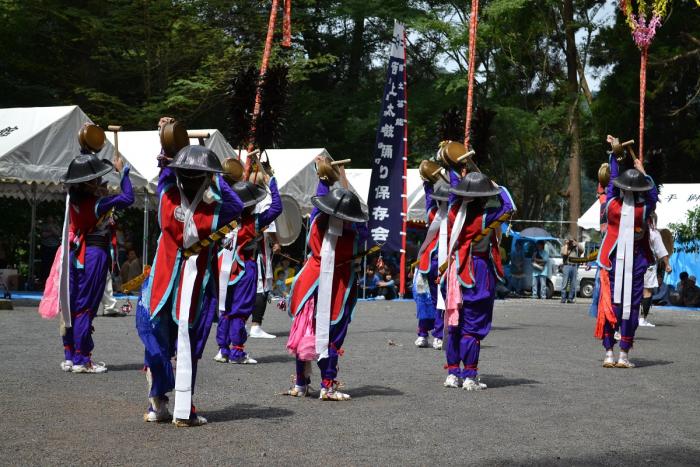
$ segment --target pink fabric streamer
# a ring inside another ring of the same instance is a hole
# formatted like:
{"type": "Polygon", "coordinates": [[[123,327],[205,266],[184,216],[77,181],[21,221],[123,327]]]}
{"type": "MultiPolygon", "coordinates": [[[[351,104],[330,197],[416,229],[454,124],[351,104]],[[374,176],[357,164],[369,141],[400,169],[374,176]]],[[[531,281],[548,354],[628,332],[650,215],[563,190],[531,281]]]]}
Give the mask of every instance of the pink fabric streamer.
{"type": "Polygon", "coordinates": [[[457,326],[459,322],[459,312],[462,305],[462,299],[461,288],[457,278],[457,274],[455,261],[451,260],[448,270],[447,277],[447,298],[445,315],[446,317],[446,324],[449,326],[457,326]]]}
{"type": "Polygon", "coordinates": [[[62,252],[62,246],[58,247],[50,272],[50,274],[46,281],[43,295],[39,305],[38,312],[43,319],[53,319],[60,313],[59,289],[60,267],[62,252]]]}
{"type": "Polygon", "coordinates": [[[645,16],[631,14],[631,20],[634,25],[634,28],[632,33],[633,39],[639,49],[644,49],[649,47],[655,36],[657,28],[661,25],[661,19],[658,15],[654,14],[647,25],[647,23],[645,16]]]}
{"type": "Polygon", "coordinates": [[[299,360],[306,361],[311,361],[315,360],[317,356],[316,349],[316,342],[315,329],[313,321],[315,308],[315,302],[314,297],[310,297],[307,301],[302,309],[297,315],[293,321],[286,347],[289,353],[296,356],[299,360]]]}

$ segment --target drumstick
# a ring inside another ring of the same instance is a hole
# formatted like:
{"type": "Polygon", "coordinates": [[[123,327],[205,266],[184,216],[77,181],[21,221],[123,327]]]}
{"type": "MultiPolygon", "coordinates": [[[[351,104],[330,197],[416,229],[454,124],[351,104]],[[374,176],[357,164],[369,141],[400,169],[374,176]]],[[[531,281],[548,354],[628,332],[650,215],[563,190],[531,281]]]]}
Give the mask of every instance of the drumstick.
{"type": "Polygon", "coordinates": [[[347,164],[351,162],[351,159],[342,159],[344,160],[332,161],[330,165],[332,166],[343,165],[347,164]]]}
{"type": "Polygon", "coordinates": [[[120,125],[108,125],[108,130],[114,132],[114,144],[115,152],[113,158],[113,159],[116,163],[116,160],[120,158],[120,157],[118,149],[118,132],[122,130],[122,126],[120,125]]]}
{"type": "Polygon", "coordinates": [[[457,159],[458,162],[460,162],[467,158],[471,157],[475,155],[475,150],[471,150],[461,156],[460,155],[457,159]]]}

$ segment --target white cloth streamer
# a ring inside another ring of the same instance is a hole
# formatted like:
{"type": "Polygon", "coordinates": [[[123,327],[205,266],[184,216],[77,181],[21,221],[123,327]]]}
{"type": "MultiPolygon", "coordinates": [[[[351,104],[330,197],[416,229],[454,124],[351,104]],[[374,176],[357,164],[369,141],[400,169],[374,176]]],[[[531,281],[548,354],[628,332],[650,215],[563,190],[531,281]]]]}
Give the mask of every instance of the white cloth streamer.
{"type": "MultiPolygon", "coordinates": [[[[448,227],[447,202],[440,202],[440,212],[444,211],[440,224],[438,244],[438,265],[442,265],[447,261],[448,253],[448,227]]],[[[437,310],[446,310],[446,302],[442,292],[442,288],[438,285],[437,289],[438,293],[437,302],[437,310]]]]}
{"type": "Polygon", "coordinates": [[[343,221],[337,217],[329,216],[328,227],[323,239],[321,251],[321,259],[319,283],[317,291],[316,314],[316,352],[319,360],[329,357],[328,347],[329,341],[333,278],[335,266],[335,250],[338,237],[342,236],[343,228],[343,221]]]}
{"type": "Polygon", "coordinates": [[[219,274],[219,287],[218,310],[222,312],[225,311],[227,294],[231,271],[235,256],[237,245],[238,227],[226,234],[222,250],[222,265],[219,274]]]}
{"type": "Polygon", "coordinates": [[[634,246],[634,232],[635,212],[634,193],[630,191],[624,191],[623,203],[621,211],[621,215],[616,252],[616,263],[614,293],[613,303],[622,303],[623,309],[622,320],[628,320],[631,312],[631,301],[633,274],[634,246]]]}
{"type": "MultiPolygon", "coordinates": [[[[194,254],[185,260],[181,289],[180,299],[178,305],[179,309],[176,374],[175,379],[175,400],[173,416],[179,419],[189,419],[191,413],[192,399],[192,361],[189,331],[189,319],[192,295],[197,275],[197,264],[198,254],[194,254]]],[[[191,204],[188,200],[179,184],[181,203],[180,207],[184,210],[183,241],[183,247],[188,248],[199,240],[199,235],[193,218],[197,207],[209,185],[206,181],[200,188],[191,204]]]]}
{"type": "Polygon", "coordinates": [[[62,235],[62,250],[61,261],[59,269],[59,297],[60,311],[66,328],[72,327],[71,311],[70,306],[70,254],[71,246],[69,242],[70,208],[70,193],[66,197],[65,214],[62,235]]]}

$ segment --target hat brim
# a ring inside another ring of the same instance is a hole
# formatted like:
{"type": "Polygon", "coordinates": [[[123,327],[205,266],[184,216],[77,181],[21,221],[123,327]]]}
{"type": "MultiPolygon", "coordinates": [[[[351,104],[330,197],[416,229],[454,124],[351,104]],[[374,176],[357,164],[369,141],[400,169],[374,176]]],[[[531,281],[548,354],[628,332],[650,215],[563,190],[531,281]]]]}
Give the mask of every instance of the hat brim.
{"type": "Polygon", "coordinates": [[[102,158],[102,162],[106,164],[106,167],[105,167],[96,173],[75,178],[71,179],[64,178],[63,183],[68,184],[77,184],[87,182],[98,178],[111,172],[114,168],[111,161],[102,158]]]}
{"type": "Polygon", "coordinates": [[[335,212],[333,208],[329,205],[325,203],[324,197],[320,196],[313,196],[311,200],[313,205],[326,214],[336,217],[345,221],[363,223],[368,221],[368,215],[363,212],[360,216],[354,216],[339,212],[335,212]]]}
{"type": "Polygon", "coordinates": [[[613,180],[613,185],[618,188],[622,190],[636,192],[643,192],[651,190],[653,187],[653,183],[649,181],[649,180],[645,178],[646,185],[637,187],[621,183],[618,179],[613,180]]]}
{"type": "Polygon", "coordinates": [[[463,191],[455,187],[451,187],[449,192],[457,196],[462,197],[476,198],[481,197],[486,197],[495,196],[500,193],[500,188],[497,187],[485,192],[463,191]]]}
{"type": "Polygon", "coordinates": [[[255,197],[243,203],[244,207],[245,208],[249,207],[254,206],[263,200],[267,195],[267,191],[263,188],[255,184],[256,188],[256,193],[255,197]]]}
{"type": "Polygon", "coordinates": [[[224,172],[220,169],[204,167],[198,165],[194,166],[190,164],[180,164],[172,163],[167,166],[174,169],[190,170],[203,172],[216,173],[221,173],[224,172]]]}

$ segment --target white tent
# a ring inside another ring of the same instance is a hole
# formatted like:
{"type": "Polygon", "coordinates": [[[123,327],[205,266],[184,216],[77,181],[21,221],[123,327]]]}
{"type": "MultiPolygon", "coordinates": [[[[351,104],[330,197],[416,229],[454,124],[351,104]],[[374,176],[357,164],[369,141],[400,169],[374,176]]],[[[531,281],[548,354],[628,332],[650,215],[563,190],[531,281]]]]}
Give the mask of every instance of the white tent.
{"type": "MultiPolygon", "coordinates": [[[[149,183],[149,190],[154,194],[157,186],[159,170],[156,158],[160,153],[161,149],[160,137],[157,129],[147,131],[122,131],[118,133],[118,141],[119,151],[132,165],[138,172],[142,174],[149,183]]],[[[234,150],[219,131],[215,129],[207,129],[205,130],[192,130],[198,133],[208,133],[209,137],[203,140],[205,146],[213,150],[221,160],[234,154],[234,150]]],[[[114,132],[108,132],[107,137],[111,145],[114,143],[114,132]]],[[[196,138],[191,140],[192,144],[197,144],[196,138]]]]}
{"type": "MultiPolygon", "coordinates": [[[[325,148],[310,148],[308,149],[271,149],[266,151],[267,156],[274,171],[281,194],[288,194],[296,199],[304,216],[309,215],[314,207],[310,200],[315,194],[318,181],[315,165],[315,157],[321,156],[331,157],[325,148]]],[[[366,201],[366,196],[362,199],[362,194],[358,188],[357,180],[353,181],[348,173],[351,169],[345,169],[352,190],[360,195],[362,202],[366,201]]],[[[242,160],[245,160],[246,153],[244,150],[242,160]]]]}
{"type": "MultiPolygon", "coordinates": [[[[407,182],[408,221],[425,221],[425,197],[421,179],[419,173],[418,169],[408,169],[407,182]]],[[[347,178],[353,186],[365,205],[368,199],[371,174],[371,169],[346,169],[347,178]]]]}
{"type": "MultiPolygon", "coordinates": [[[[657,228],[668,228],[670,224],[684,222],[687,218],[688,211],[697,208],[700,204],[700,184],[664,184],[661,188],[661,192],[657,206],[656,211],[658,218],[657,228]]],[[[578,220],[579,227],[586,229],[592,229],[599,230],[600,218],[600,205],[597,200],[578,220]]]]}
{"type": "MultiPolygon", "coordinates": [[[[28,186],[33,183],[42,185],[39,191],[43,199],[62,199],[64,195],[61,179],[73,158],[81,152],[77,137],[80,128],[86,123],[93,123],[78,106],[61,106],[59,107],[16,108],[0,109],[0,196],[13,197],[25,197],[28,186]]],[[[146,186],[145,180],[136,170],[130,178],[136,188],[146,186]]],[[[98,156],[111,159],[115,149],[108,142],[98,156]]],[[[118,176],[114,174],[107,178],[111,186],[118,185],[118,176]]]]}
{"type": "MultiPolygon", "coordinates": [[[[0,109],[0,196],[26,199],[30,203],[31,213],[29,266],[29,276],[33,276],[35,246],[36,210],[39,202],[50,200],[62,200],[66,195],[61,181],[70,163],[80,152],[77,136],[80,129],[85,123],[93,123],[77,106],[60,106],[58,107],[14,108],[0,109]]],[[[145,188],[146,180],[136,171],[132,171],[131,180],[136,189],[145,188]]],[[[108,142],[98,156],[111,159],[115,150],[108,142]]],[[[105,178],[112,187],[118,186],[119,181],[117,174],[113,172],[105,178]]]]}

